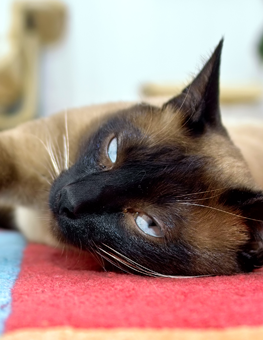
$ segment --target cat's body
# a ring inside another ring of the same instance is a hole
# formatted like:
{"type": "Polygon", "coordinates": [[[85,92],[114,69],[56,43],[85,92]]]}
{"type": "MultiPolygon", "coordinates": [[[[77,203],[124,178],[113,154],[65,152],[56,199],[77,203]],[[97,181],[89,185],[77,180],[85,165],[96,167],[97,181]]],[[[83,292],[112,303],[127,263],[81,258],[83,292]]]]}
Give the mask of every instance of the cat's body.
{"type": "Polygon", "coordinates": [[[263,120],[256,119],[252,119],[248,121],[238,122],[229,121],[226,119],[224,123],[229,133],[231,138],[241,151],[248,165],[253,177],[260,188],[263,189],[263,175],[262,171],[263,167],[263,120]]]}
{"type": "Polygon", "coordinates": [[[212,56],[198,76],[183,92],[160,107],[144,104],[120,103],[95,106],[61,113],[52,117],[27,123],[15,129],[0,134],[0,190],[2,203],[17,206],[16,218],[21,229],[30,240],[52,244],[59,240],[83,249],[93,251],[122,269],[149,275],[194,275],[227,274],[250,271],[262,265],[263,205],[263,177],[261,171],[263,164],[262,126],[256,124],[249,126],[229,126],[230,137],[221,123],[218,96],[218,83],[221,42],[212,56]],[[231,138],[240,149],[233,144],[231,138]]]}
{"type": "MultiPolygon", "coordinates": [[[[113,112],[131,107],[135,105],[134,103],[122,103],[117,103],[105,104],[70,110],[63,112],[51,117],[27,123],[16,128],[14,135],[16,138],[15,144],[21,146],[26,152],[26,159],[24,153],[17,150],[21,159],[20,161],[17,154],[15,158],[18,162],[26,168],[21,171],[28,171],[28,164],[36,163],[32,169],[35,174],[43,173],[43,161],[44,159],[46,169],[44,170],[46,178],[43,178],[43,186],[48,188],[48,184],[46,179],[52,180],[51,176],[57,177],[51,162],[48,147],[52,153],[52,146],[55,156],[57,145],[55,144],[60,144],[61,155],[57,154],[57,160],[60,171],[65,168],[65,156],[64,139],[68,132],[69,159],[70,165],[74,162],[75,158],[81,138],[77,141],[76,136],[82,136],[82,130],[88,131],[89,122],[95,118],[95,121],[113,112]],[[36,160],[30,155],[35,155],[34,151],[28,152],[28,144],[25,148],[22,142],[27,134],[30,139],[30,143],[34,144],[38,151],[36,160]],[[50,140],[51,136],[60,136],[55,142],[50,140]],[[75,124],[75,120],[81,123],[77,128],[75,124]],[[75,127],[74,133],[72,133],[71,126],[75,127]],[[53,120],[58,120],[55,126],[53,120]],[[69,129],[65,124],[70,125],[69,129]],[[61,130],[57,132],[57,127],[61,130]],[[52,130],[56,127],[56,131],[52,130]]],[[[249,122],[234,122],[225,118],[224,125],[235,145],[239,148],[258,187],[263,189],[263,121],[257,120],[253,120],[249,122]]],[[[17,204],[15,214],[15,223],[18,227],[30,241],[51,244],[58,244],[49,227],[49,221],[41,218],[41,214],[46,215],[47,205],[48,198],[42,199],[36,198],[36,191],[39,191],[33,187],[29,187],[29,193],[27,194],[27,200],[22,207],[21,202],[21,198],[15,203],[14,196],[9,195],[10,201],[2,194],[2,203],[17,204]],[[32,196],[32,203],[28,198],[32,196]]],[[[230,172],[235,176],[234,170],[230,167],[230,172]]],[[[21,183],[22,191],[25,189],[21,183]]],[[[10,131],[5,133],[9,135],[10,131]]]]}

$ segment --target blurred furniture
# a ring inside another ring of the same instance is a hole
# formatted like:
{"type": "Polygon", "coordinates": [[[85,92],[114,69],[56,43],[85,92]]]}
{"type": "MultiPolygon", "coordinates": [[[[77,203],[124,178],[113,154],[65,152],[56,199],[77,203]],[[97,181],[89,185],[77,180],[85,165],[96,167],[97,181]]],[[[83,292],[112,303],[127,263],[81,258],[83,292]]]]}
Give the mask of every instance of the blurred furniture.
{"type": "MultiPolygon", "coordinates": [[[[243,84],[245,85],[227,86],[221,86],[220,91],[220,100],[221,104],[244,104],[257,102],[262,99],[263,89],[261,84],[243,84]]],[[[167,84],[149,83],[144,85],[141,89],[142,95],[149,99],[158,101],[158,98],[162,98],[167,99],[174,96],[182,91],[185,86],[181,84],[167,84]]]]}
{"type": "Polygon", "coordinates": [[[61,36],[65,26],[66,14],[66,9],[63,3],[59,1],[44,0],[34,1],[17,1],[13,3],[12,12],[11,28],[7,37],[6,46],[4,53],[0,54],[0,130],[7,129],[27,120],[31,119],[37,115],[38,93],[38,87],[39,53],[42,45],[52,43],[58,40],[61,36]]]}

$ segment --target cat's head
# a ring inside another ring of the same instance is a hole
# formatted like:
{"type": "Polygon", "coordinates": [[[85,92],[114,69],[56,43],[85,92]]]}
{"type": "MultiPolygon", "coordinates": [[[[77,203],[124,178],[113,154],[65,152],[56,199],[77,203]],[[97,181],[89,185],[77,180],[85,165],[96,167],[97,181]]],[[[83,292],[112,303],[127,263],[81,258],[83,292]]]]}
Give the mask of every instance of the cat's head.
{"type": "Polygon", "coordinates": [[[136,105],[108,116],[94,132],[85,136],[77,159],[74,165],[60,175],[51,188],[50,197],[50,207],[55,219],[54,229],[59,238],[70,244],[83,249],[91,249],[120,268],[150,275],[192,275],[229,274],[252,270],[257,266],[262,264],[262,243],[261,234],[263,214],[263,193],[257,190],[246,165],[238,149],[234,146],[221,122],[219,104],[219,71],[222,40],[211,57],[193,82],[178,95],[167,102],[160,108],[145,104],[136,105]]]}

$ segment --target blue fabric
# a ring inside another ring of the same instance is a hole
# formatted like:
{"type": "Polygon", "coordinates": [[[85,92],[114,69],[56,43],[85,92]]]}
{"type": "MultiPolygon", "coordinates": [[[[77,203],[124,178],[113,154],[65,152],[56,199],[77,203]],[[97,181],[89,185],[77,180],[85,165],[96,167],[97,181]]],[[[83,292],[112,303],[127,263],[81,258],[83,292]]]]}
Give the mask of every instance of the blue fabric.
{"type": "Polygon", "coordinates": [[[13,231],[0,231],[0,335],[3,333],[4,329],[5,322],[11,312],[11,305],[12,299],[11,294],[13,286],[20,271],[20,267],[23,253],[26,243],[22,235],[17,232],[13,231]]]}

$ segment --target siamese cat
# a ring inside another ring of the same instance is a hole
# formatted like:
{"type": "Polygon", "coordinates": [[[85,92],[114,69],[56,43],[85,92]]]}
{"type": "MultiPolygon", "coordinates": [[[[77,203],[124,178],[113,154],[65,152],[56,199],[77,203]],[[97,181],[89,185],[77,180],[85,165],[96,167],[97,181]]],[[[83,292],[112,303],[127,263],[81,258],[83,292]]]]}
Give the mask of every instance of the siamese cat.
{"type": "Polygon", "coordinates": [[[263,129],[257,124],[233,126],[227,130],[221,122],[219,102],[219,80],[220,58],[223,42],[221,41],[210,58],[196,77],[181,93],[159,107],[148,104],[120,103],[93,106],[60,113],[51,117],[28,122],[12,130],[0,132],[0,196],[2,205],[15,207],[15,219],[17,226],[30,241],[52,244],[57,242],[93,252],[122,270],[153,276],[180,276],[221,275],[248,272],[263,265],[263,129]]]}

